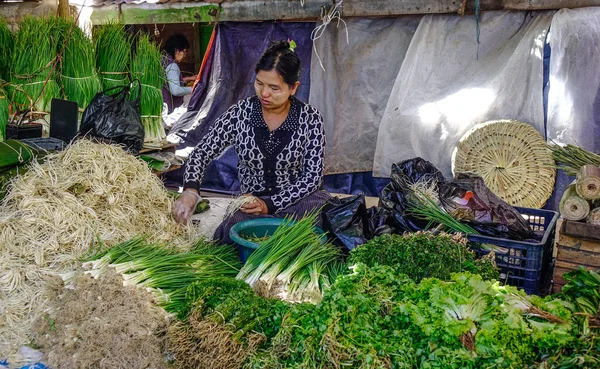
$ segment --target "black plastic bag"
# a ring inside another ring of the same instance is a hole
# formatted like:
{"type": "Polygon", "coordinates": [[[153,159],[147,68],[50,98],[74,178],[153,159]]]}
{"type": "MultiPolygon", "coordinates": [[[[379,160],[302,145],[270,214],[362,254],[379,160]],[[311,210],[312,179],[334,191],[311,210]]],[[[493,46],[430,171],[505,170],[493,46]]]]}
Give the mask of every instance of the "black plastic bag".
{"type": "MultiPolygon", "coordinates": [[[[131,101],[127,98],[130,93],[130,86],[118,86],[96,94],[84,111],[81,121],[80,129],[78,135],[118,144],[123,145],[125,149],[133,154],[137,154],[142,149],[144,140],[144,130],[139,111],[139,96],[141,95],[138,91],[136,100],[131,101]]],[[[142,89],[139,83],[137,88],[142,89]]]]}
{"type": "Polygon", "coordinates": [[[368,229],[368,219],[365,198],[363,194],[341,199],[334,197],[328,201],[322,212],[323,230],[327,232],[332,237],[335,244],[342,246],[349,250],[353,249],[357,246],[365,243],[367,239],[364,232],[368,229]]]}
{"type": "Polygon", "coordinates": [[[408,204],[408,196],[410,196],[410,190],[409,186],[421,180],[421,179],[438,183],[444,183],[445,179],[442,173],[431,163],[419,157],[392,164],[390,182],[382,191],[380,198],[380,205],[391,212],[391,218],[388,222],[398,233],[419,231],[425,229],[429,222],[425,220],[418,219],[409,215],[406,211],[408,204]]]}
{"type": "Polygon", "coordinates": [[[368,227],[365,233],[366,238],[369,240],[375,237],[385,234],[396,233],[394,225],[393,216],[392,212],[387,209],[375,206],[367,209],[368,227]]]}
{"type": "Polygon", "coordinates": [[[515,240],[531,239],[533,235],[528,223],[517,210],[492,192],[485,184],[482,178],[474,173],[457,173],[455,180],[439,185],[439,198],[445,210],[456,218],[468,222],[478,231],[483,234],[495,237],[509,238],[515,240]]]}
{"type": "Polygon", "coordinates": [[[446,181],[442,173],[430,162],[419,157],[418,157],[398,163],[393,163],[392,165],[390,178],[394,190],[409,190],[408,186],[423,180],[432,181],[436,183],[442,183],[446,181]]]}

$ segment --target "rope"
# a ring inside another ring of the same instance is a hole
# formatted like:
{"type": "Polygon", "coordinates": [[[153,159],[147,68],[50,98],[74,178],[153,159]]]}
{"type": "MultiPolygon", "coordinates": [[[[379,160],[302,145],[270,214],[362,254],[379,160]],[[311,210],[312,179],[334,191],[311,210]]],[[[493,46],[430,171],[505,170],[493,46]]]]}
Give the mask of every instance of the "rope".
{"type": "Polygon", "coordinates": [[[49,79],[51,80],[46,80],[42,81],[32,82],[20,84],[14,84],[11,86],[26,86],[40,84],[45,84],[49,82],[53,82],[55,83],[57,82],[53,79],[49,79]]]}
{"type": "Polygon", "coordinates": [[[477,61],[479,56],[480,38],[480,0],[475,0],[475,10],[476,30],[477,50],[477,55],[476,53],[477,61]]]}
{"type": "Polygon", "coordinates": [[[144,118],[162,118],[162,116],[154,115],[142,115],[139,117],[144,118]]]}
{"type": "Polygon", "coordinates": [[[341,17],[341,13],[338,7],[342,6],[343,0],[339,0],[334,6],[333,5],[327,13],[324,7],[321,8],[321,19],[323,23],[315,28],[311,33],[311,39],[313,42],[313,49],[321,67],[325,71],[322,61],[317,51],[315,41],[321,37],[325,31],[326,28],[332,20],[337,19],[337,26],[338,28],[341,21],[345,25],[346,40],[349,45],[349,39],[347,25],[345,21],[341,17]]]}
{"type": "MultiPolygon", "coordinates": [[[[13,147],[4,141],[0,141],[0,145],[1,144],[8,147],[12,150],[18,155],[17,160],[21,163],[25,162],[25,161],[22,155],[23,155],[23,149],[28,152],[31,157],[33,157],[33,153],[29,148],[24,145],[17,142],[19,146],[19,150],[18,151],[13,147]]],[[[16,141],[11,141],[14,142],[16,141]]]]}
{"type": "Polygon", "coordinates": [[[162,92],[161,88],[158,88],[154,86],[145,84],[139,84],[144,87],[149,87],[162,92]]]}
{"type": "Polygon", "coordinates": [[[94,75],[92,75],[84,77],[73,77],[65,75],[61,75],[61,77],[74,80],[82,80],[97,77],[94,75]]]}

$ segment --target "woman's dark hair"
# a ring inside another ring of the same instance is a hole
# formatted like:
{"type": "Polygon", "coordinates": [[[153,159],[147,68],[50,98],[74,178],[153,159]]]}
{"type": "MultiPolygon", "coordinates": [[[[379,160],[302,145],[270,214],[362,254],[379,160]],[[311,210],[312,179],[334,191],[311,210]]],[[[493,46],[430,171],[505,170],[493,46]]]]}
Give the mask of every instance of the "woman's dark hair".
{"type": "Polygon", "coordinates": [[[188,49],[189,49],[189,43],[187,39],[182,34],[176,34],[169,37],[166,42],[163,48],[165,52],[169,54],[171,57],[175,57],[175,52],[178,50],[182,51],[188,49]]]}
{"type": "Polygon", "coordinates": [[[271,45],[262,55],[256,66],[255,71],[257,74],[260,70],[267,71],[276,70],[282,78],[287,84],[292,85],[299,80],[301,65],[300,60],[295,52],[290,49],[290,43],[282,40],[282,41],[272,43],[271,45]]]}

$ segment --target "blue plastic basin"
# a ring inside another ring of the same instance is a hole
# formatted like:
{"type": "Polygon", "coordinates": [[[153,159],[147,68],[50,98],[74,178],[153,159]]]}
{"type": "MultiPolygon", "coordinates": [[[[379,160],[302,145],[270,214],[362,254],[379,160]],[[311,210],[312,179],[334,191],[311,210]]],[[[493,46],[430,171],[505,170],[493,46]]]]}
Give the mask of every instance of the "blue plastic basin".
{"type": "MultiPolygon", "coordinates": [[[[231,239],[239,246],[241,262],[245,263],[247,259],[254,250],[258,248],[259,244],[246,239],[243,237],[256,237],[261,238],[267,236],[271,236],[284,220],[281,218],[259,218],[242,221],[236,224],[231,228],[229,233],[231,239]]],[[[321,228],[314,227],[316,233],[320,235],[325,233],[321,228]]],[[[296,221],[292,221],[288,224],[294,224],[296,221]]]]}

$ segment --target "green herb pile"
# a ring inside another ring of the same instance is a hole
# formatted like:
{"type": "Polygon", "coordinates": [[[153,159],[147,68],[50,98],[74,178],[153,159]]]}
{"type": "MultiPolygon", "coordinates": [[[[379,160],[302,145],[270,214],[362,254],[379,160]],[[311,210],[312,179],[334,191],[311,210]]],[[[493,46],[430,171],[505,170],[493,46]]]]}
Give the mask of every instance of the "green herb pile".
{"type": "MultiPolygon", "coordinates": [[[[138,39],[135,56],[131,66],[131,73],[133,78],[138,80],[141,85],[140,108],[140,112],[145,133],[145,142],[159,144],[167,138],[162,123],[163,98],[161,89],[166,80],[165,71],[161,63],[161,53],[159,49],[150,39],[148,35],[144,34],[140,34],[138,39]]],[[[132,98],[137,98],[137,89],[135,89],[132,98]]]]}
{"type": "Polygon", "coordinates": [[[367,267],[359,263],[355,268],[355,273],[341,277],[317,306],[295,306],[284,318],[281,329],[267,349],[261,349],[246,363],[246,368],[494,368],[527,368],[548,358],[553,357],[552,367],[570,367],[562,365],[574,359],[570,355],[579,344],[579,334],[571,322],[573,304],[557,299],[528,296],[512,287],[501,287],[497,282],[485,281],[479,276],[466,273],[454,274],[450,282],[428,277],[417,283],[388,266],[367,267]]]}
{"type": "Polygon", "coordinates": [[[233,368],[240,367],[246,359],[260,347],[264,347],[278,333],[283,317],[289,309],[289,304],[277,299],[268,299],[260,297],[244,282],[229,278],[216,278],[197,282],[189,286],[186,298],[187,304],[178,317],[186,319],[170,327],[167,335],[169,348],[174,356],[174,366],[181,368],[233,368]]]}
{"type": "Polygon", "coordinates": [[[437,278],[445,281],[450,280],[451,274],[464,271],[481,275],[484,280],[498,280],[499,274],[492,260],[486,259],[475,260],[475,254],[467,248],[467,240],[459,236],[452,236],[447,234],[435,235],[425,232],[420,232],[403,235],[385,235],[374,238],[365,244],[352,250],[348,259],[348,266],[357,263],[362,263],[368,266],[385,265],[395,268],[398,273],[403,273],[418,283],[424,278],[437,278]]]}

